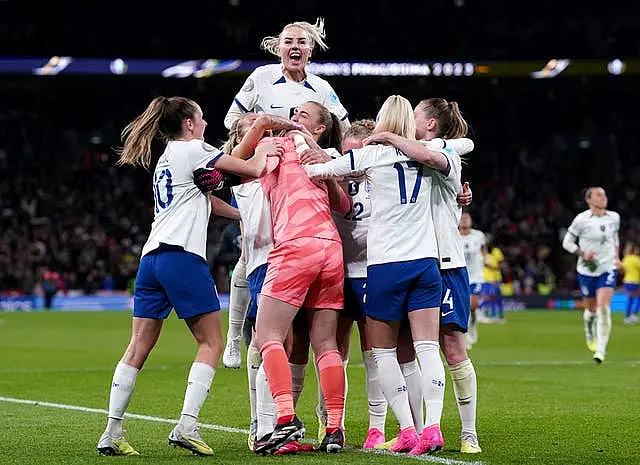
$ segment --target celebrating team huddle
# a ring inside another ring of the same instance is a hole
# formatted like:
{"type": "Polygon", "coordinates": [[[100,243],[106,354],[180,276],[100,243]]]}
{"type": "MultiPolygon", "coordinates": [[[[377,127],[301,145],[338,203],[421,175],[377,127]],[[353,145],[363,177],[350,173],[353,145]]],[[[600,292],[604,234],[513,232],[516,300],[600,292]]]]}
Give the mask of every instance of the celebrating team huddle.
{"type": "Polygon", "coordinates": [[[466,349],[471,297],[465,252],[469,244],[458,231],[463,206],[471,202],[471,191],[462,182],[462,158],[474,149],[457,103],[438,98],[423,99],[414,109],[403,96],[389,96],[375,118],[349,123],[348,114],[329,83],[305,70],[314,47],[325,49],[323,23],[313,24],[298,22],[287,25],[278,36],[264,39],[262,47],[278,56],[282,63],[260,67],[252,73],[234,99],[223,124],[229,129],[229,141],[221,151],[203,141],[206,122],[197,103],[182,97],[158,98],[124,130],[120,163],[151,165],[151,140],[158,135],[167,140],[166,148],[154,167],[153,186],[156,214],[135,281],[132,340],[117,366],[112,380],[107,427],[96,448],[105,455],[138,455],[124,435],[122,423],[139,372],[158,339],[164,320],[173,308],[187,324],[198,344],[198,353],[190,370],[180,420],[169,435],[169,443],[201,455],[213,455],[197,428],[198,415],[210,389],[221,354],[226,367],[239,367],[242,326],[247,325],[249,400],[251,407],[249,446],[255,453],[280,455],[313,450],[337,452],[344,448],[349,344],[353,323],[357,322],[366,375],[370,427],[363,448],[384,448],[413,455],[434,454],[445,446],[440,427],[445,391],[445,368],[439,352],[443,353],[451,375],[462,426],[460,448],[462,453],[480,453],[476,425],[477,376],[466,349]],[[219,207],[209,192],[231,186],[242,224],[242,254],[232,276],[229,325],[225,349],[221,332],[220,302],[205,260],[206,230],[211,210],[219,207]],[[300,442],[307,429],[295,411],[304,382],[310,347],[318,375],[318,448],[300,442]],[[398,437],[385,438],[385,417],[390,406],[400,426],[398,437]]]}

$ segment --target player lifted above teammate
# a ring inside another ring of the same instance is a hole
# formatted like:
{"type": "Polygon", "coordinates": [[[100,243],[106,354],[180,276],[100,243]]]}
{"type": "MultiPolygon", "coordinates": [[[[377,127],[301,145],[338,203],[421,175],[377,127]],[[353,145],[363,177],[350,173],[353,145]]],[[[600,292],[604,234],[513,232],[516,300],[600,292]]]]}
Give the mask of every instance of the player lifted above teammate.
{"type": "Polygon", "coordinates": [[[225,118],[225,127],[230,128],[234,121],[247,112],[268,113],[290,118],[301,103],[307,101],[315,101],[323,105],[340,120],[343,130],[349,126],[348,114],[333,89],[327,81],[307,71],[306,67],[312,54],[316,47],[326,51],[328,47],[325,41],[324,22],[321,18],[314,24],[300,21],[287,24],[277,36],[264,38],[260,47],[281,59],[281,63],[257,67],[246,81],[231,105],[225,118]]]}

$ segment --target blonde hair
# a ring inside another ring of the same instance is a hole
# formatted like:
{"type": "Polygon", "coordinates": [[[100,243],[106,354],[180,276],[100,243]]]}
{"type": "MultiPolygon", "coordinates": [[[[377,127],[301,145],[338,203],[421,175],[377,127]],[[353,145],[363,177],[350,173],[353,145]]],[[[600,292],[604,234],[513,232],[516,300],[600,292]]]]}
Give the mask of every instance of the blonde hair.
{"type": "Polygon", "coordinates": [[[415,120],[412,107],[409,101],[404,97],[397,95],[392,95],[386,99],[377,116],[377,123],[373,132],[377,133],[385,131],[391,132],[411,140],[415,140],[416,128],[415,120]]]}
{"type": "Polygon", "coordinates": [[[431,98],[420,101],[416,109],[424,112],[427,118],[435,118],[438,122],[438,130],[436,136],[445,139],[453,139],[465,137],[468,132],[468,125],[463,116],[456,101],[449,102],[441,98],[431,98]]]}
{"type": "Polygon", "coordinates": [[[160,96],[154,99],[144,111],[124,128],[121,134],[123,146],[115,151],[120,155],[117,165],[140,165],[148,169],[151,161],[151,145],[154,138],[160,136],[165,143],[181,136],[183,131],[182,123],[186,119],[193,119],[197,110],[195,102],[184,97],[172,97],[168,98],[160,96]]]}
{"type": "Polygon", "coordinates": [[[362,140],[368,137],[372,134],[374,130],[376,125],[375,121],[368,119],[364,119],[362,120],[358,120],[352,123],[351,125],[343,135],[343,139],[352,138],[358,139],[362,140]]]}
{"type": "Polygon", "coordinates": [[[276,56],[281,57],[279,44],[283,33],[287,29],[293,27],[297,27],[305,31],[309,39],[312,52],[314,50],[316,45],[323,51],[329,48],[325,41],[326,36],[324,26],[324,18],[318,17],[314,25],[305,21],[298,21],[287,24],[277,36],[268,36],[262,39],[260,46],[262,49],[276,56]]]}
{"type": "Polygon", "coordinates": [[[254,122],[249,123],[247,120],[249,115],[256,115],[252,112],[248,112],[233,122],[230,128],[227,136],[227,140],[224,144],[222,148],[223,153],[230,155],[235,147],[238,145],[253,123],[254,122]]]}

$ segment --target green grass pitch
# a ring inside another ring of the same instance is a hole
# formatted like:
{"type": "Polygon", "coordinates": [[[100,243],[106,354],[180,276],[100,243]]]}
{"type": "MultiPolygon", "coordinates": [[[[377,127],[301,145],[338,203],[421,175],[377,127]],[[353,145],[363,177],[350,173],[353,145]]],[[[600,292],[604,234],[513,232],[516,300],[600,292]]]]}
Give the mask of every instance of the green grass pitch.
{"type": "MultiPolygon", "coordinates": [[[[473,456],[459,454],[459,418],[449,381],[442,427],[446,443],[444,452],[422,461],[454,465],[472,462],[488,464],[640,464],[640,327],[623,326],[621,314],[615,314],[608,356],[603,366],[594,365],[584,344],[581,312],[538,312],[509,313],[507,325],[480,325],[480,340],[470,353],[476,367],[479,387],[478,430],[483,453],[473,456]]],[[[130,314],[126,312],[52,313],[0,313],[0,423],[0,464],[83,464],[132,463],[193,464],[207,461],[219,464],[260,463],[324,463],[375,464],[411,463],[407,457],[375,455],[354,448],[337,455],[313,454],[284,457],[257,457],[247,450],[245,434],[202,429],[203,438],[213,447],[216,456],[207,460],[167,446],[170,424],[134,419],[124,421],[129,441],[143,454],[139,457],[99,457],[94,449],[107,420],[105,414],[7,402],[7,398],[33,400],[106,410],[112,371],[130,337],[130,314]]],[[[196,348],[184,324],[172,316],[167,322],[159,343],[138,380],[129,412],[170,419],[179,417],[188,370],[196,348]]],[[[203,423],[247,429],[249,412],[245,369],[231,370],[220,367],[200,419],[203,423]]],[[[363,367],[358,349],[352,351],[347,414],[347,442],[355,447],[362,444],[367,430],[367,409],[363,367]]],[[[314,437],[317,431],[314,411],[316,392],[314,369],[310,368],[298,412],[308,429],[308,437],[314,437]]],[[[395,433],[396,423],[390,412],[387,424],[387,437],[395,433]]]]}

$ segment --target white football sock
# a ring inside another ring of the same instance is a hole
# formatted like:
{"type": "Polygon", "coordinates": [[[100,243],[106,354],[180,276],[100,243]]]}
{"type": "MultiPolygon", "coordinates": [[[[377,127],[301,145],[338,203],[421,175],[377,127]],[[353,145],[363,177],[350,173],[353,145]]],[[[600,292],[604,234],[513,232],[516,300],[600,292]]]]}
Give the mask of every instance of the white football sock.
{"type": "Polygon", "coordinates": [[[306,364],[297,364],[289,363],[292,375],[292,391],[294,406],[295,407],[301,394],[304,387],[305,376],[306,372],[306,364]]]}
{"type": "Polygon", "coordinates": [[[424,427],[424,408],[423,393],[421,371],[419,366],[416,360],[400,364],[401,371],[404,377],[407,388],[409,402],[417,434],[421,434],[424,427]]]}
{"type": "Polygon", "coordinates": [[[250,298],[249,285],[246,276],[246,262],[239,260],[234,268],[231,279],[229,301],[229,325],[227,335],[227,340],[240,338],[242,334],[242,329],[250,298]]]}
{"type": "Polygon", "coordinates": [[[423,391],[426,407],[426,413],[425,426],[439,425],[442,413],[444,400],[445,380],[444,366],[440,354],[438,341],[415,341],[414,344],[416,355],[419,361],[422,372],[423,391]]]}
{"type": "Polygon", "coordinates": [[[379,375],[378,379],[385,397],[396,417],[402,430],[414,426],[406,385],[397,358],[396,348],[387,349],[383,348],[372,348],[373,355],[379,375]]]}
{"type": "Polygon", "coordinates": [[[583,317],[585,330],[585,338],[588,340],[592,340],[595,336],[594,325],[596,322],[597,316],[597,312],[592,312],[587,309],[585,309],[583,313],[583,317]]]}
{"type": "Polygon", "coordinates": [[[270,390],[263,364],[261,362],[256,378],[257,422],[257,438],[261,440],[265,435],[273,432],[277,420],[275,403],[270,390]]]}
{"type": "Polygon", "coordinates": [[[200,410],[208,395],[211,384],[215,375],[215,368],[205,363],[199,362],[194,362],[191,367],[188,377],[187,387],[185,393],[184,401],[179,424],[183,427],[184,431],[191,431],[195,428],[200,410]]]}
{"type": "Polygon", "coordinates": [[[251,422],[255,421],[257,417],[256,402],[256,379],[259,367],[262,361],[259,351],[252,343],[247,350],[247,369],[249,393],[251,416],[251,422]]]}
{"type": "Polygon", "coordinates": [[[610,307],[603,307],[598,309],[597,326],[597,346],[596,353],[603,356],[605,355],[611,331],[612,323],[611,315],[611,311],[610,307]]]}
{"type": "Polygon", "coordinates": [[[385,428],[387,409],[387,403],[378,378],[376,363],[373,357],[373,353],[371,350],[363,351],[363,358],[366,374],[366,387],[369,411],[369,429],[375,428],[384,433],[385,428]]]}
{"type": "Polygon", "coordinates": [[[109,403],[107,431],[111,437],[118,437],[122,436],[122,421],[134,390],[136,381],[139,371],[137,368],[120,362],[116,366],[112,380],[109,403]]]}
{"type": "Polygon", "coordinates": [[[467,359],[454,365],[449,365],[449,370],[458,407],[462,426],[462,433],[471,433],[477,436],[476,429],[477,382],[476,375],[474,367],[470,359],[467,359]]]}

